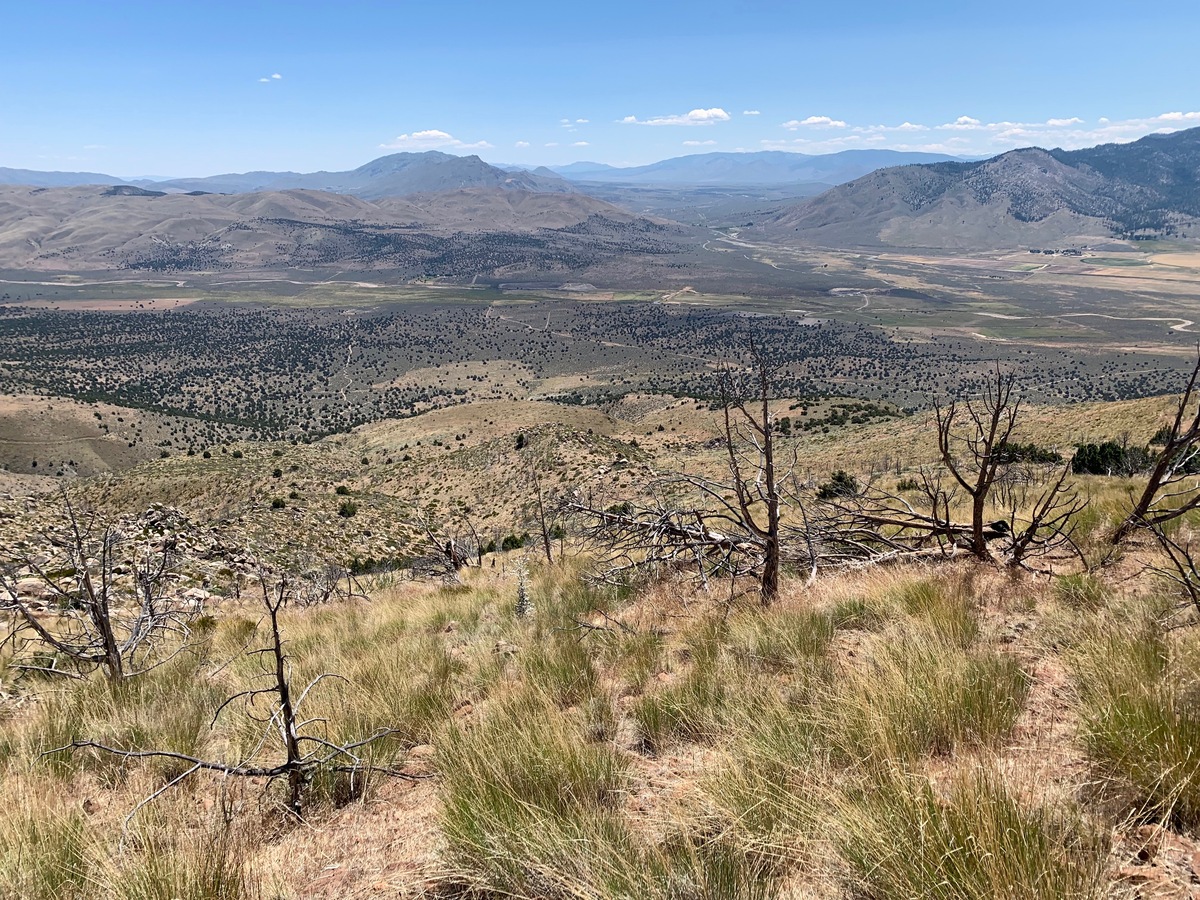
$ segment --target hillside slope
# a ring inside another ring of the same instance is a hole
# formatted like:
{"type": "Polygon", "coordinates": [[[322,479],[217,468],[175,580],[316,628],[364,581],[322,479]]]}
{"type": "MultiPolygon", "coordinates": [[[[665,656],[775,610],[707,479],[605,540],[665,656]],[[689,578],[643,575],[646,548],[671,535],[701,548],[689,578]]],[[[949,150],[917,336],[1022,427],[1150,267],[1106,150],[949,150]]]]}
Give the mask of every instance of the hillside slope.
{"type": "Polygon", "coordinates": [[[603,255],[607,243],[645,243],[646,235],[666,232],[666,227],[596,199],[569,193],[538,193],[492,187],[421,195],[375,203],[345,194],[308,190],[268,191],[243,194],[170,194],[127,187],[5,188],[0,188],[0,268],[69,271],[112,269],[144,269],[168,271],[207,271],[284,266],[339,266],[392,269],[411,274],[485,274],[500,267],[521,271],[546,267],[546,259],[563,259],[563,243],[576,248],[573,257],[603,255]]]}
{"type": "Polygon", "coordinates": [[[1128,145],[1109,145],[1080,151],[1021,149],[979,162],[934,164],[883,169],[791,207],[764,222],[766,229],[829,245],[858,246],[889,245],[959,249],[1081,244],[1114,238],[1200,237],[1200,128],[1168,135],[1153,135],[1128,145]]]}

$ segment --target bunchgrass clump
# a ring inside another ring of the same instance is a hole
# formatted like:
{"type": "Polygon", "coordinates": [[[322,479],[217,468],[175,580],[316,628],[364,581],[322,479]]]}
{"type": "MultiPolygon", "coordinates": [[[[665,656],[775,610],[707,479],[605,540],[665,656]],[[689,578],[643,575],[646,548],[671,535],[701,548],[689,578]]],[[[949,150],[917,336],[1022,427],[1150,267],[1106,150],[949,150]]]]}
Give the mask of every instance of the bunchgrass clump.
{"type": "Polygon", "coordinates": [[[955,773],[944,790],[938,790],[925,777],[890,768],[876,773],[834,801],[836,843],[848,869],[849,888],[857,895],[874,898],[930,898],[934,900],[1041,900],[1045,898],[1099,898],[1107,895],[1105,867],[1108,842],[1073,809],[1061,805],[1035,806],[1022,804],[995,774],[983,770],[955,773]]]}
{"type": "Polygon", "coordinates": [[[626,777],[626,764],[612,747],[587,741],[572,720],[559,711],[553,699],[528,691],[496,703],[482,723],[472,729],[448,728],[438,741],[438,763],[442,775],[443,829],[458,876],[478,888],[523,896],[567,894],[566,885],[578,881],[589,882],[593,870],[604,867],[603,853],[630,854],[634,841],[617,810],[626,777]]]}
{"type": "MultiPolygon", "coordinates": [[[[118,750],[161,750],[190,755],[198,754],[210,736],[209,723],[214,710],[224,697],[220,686],[206,676],[203,657],[186,652],[144,674],[113,683],[97,674],[82,682],[63,683],[57,691],[46,694],[30,716],[25,719],[10,740],[27,756],[41,759],[50,771],[65,777],[85,768],[116,778],[129,764],[118,757],[98,751],[61,749],[76,741],[95,741],[118,750]]],[[[160,759],[134,764],[151,768],[168,780],[181,772],[179,761],[160,759]]]]}
{"type": "Polygon", "coordinates": [[[605,632],[601,653],[602,659],[621,674],[624,689],[629,693],[636,694],[641,692],[650,678],[665,669],[664,651],[665,643],[662,634],[651,630],[627,632],[618,630],[605,632]]]}
{"type": "Polygon", "coordinates": [[[878,631],[887,620],[886,613],[881,604],[860,596],[851,596],[835,602],[829,610],[829,616],[835,630],[878,631]]]}
{"type": "Polygon", "coordinates": [[[1024,704],[1031,683],[1014,657],[989,650],[965,650],[956,644],[918,631],[879,645],[869,666],[845,673],[830,691],[822,711],[835,754],[844,761],[859,762],[916,758],[929,753],[948,753],[960,748],[995,746],[1009,735],[1024,704]]]}
{"type": "Polygon", "coordinates": [[[930,577],[901,583],[890,592],[890,599],[905,612],[920,621],[948,642],[963,648],[971,646],[979,637],[979,625],[975,602],[970,593],[950,583],[947,579],[930,577]]]}
{"type": "Polygon", "coordinates": [[[705,794],[719,813],[727,840],[769,863],[773,870],[782,871],[803,861],[806,847],[819,828],[819,802],[812,787],[827,782],[830,777],[823,740],[810,708],[786,703],[776,695],[765,693],[749,700],[738,720],[731,722],[730,737],[726,744],[727,760],[704,784],[705,794]]]}
{"type": "Polygon", "coordinates": [[[736,660],[749,668],[775,673],[790,671],[810,664],[814,659],[822,657],[828,649],[835,630],[832,617],[828,614],[807,610],[781,610],[766,612],[757,612],[737,619],[731,626],[730,648],[736,660]]]}
{"type": "Polygon", "coordinates": [[[1150,622],[1132,630],[1112,627],[1077,648],[1072,661],[1080,705],[1081,738],[1096,769],[1111,788],[1136,814],[1193,828],[1200,824],[1200,668],[1200,638],[1190,631],[1177,633],[1170,641],[1150,622]]]}
{"type": "Polygon", "coordinates": [[[549,634],[544,642],[536,643],[523,653],[523,664],[526,680],[535,687],[564,707],[579,703],[595,691],[598,675],[585,635],[575,632],[549,634]]]}
{"type": "Polygon", "coordinates": [[[1084,573],[1070,573],[1058,576],[1053,580],[1053,592],[1056,599],[1071,610],[1095,612],[1103,608],[1109,599],[1110,591],[1102,579],[1094,574],[1084,573]]]}
{"type": "Polygon", "coordinates": [[[148,815],[144,822],[131,836],[130,849],[112,863],[104,881],[112,886],[112,900],[253,900],[261,895],[258,888],[246,872],[247,842],[223,816],[186,830],[180,822],[168,822],[160,815],[148,815]]]}
{"type": "Polygon", "coordinates": [[[24,794],[21,808],[7,809],[0,819],[0,896],[33,900],[74,900],[92,893],[94,863],[86,820],[79,811],[59,808],[24,794]]]}

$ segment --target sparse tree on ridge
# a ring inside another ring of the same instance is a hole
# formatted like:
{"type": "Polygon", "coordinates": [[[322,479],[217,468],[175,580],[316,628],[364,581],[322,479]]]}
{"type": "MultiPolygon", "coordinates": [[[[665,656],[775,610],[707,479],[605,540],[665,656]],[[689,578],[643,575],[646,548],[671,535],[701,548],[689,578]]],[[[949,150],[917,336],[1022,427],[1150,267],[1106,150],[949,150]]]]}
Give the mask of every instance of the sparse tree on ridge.
{"type": "Polygon", "coordinates": [[[1162,437],[1162,449],[1155,459],[1145,486],[1129,514],[1113,534],[1112,542],[1119,545],[1140,528],[1160,529],[1164,525],[1185,515],[1200,506],[1200,492],[1194,480],[1196,463],[1200,458],[1200,404],[1197,397],[1197,383],[1200,378],[1200,356],[1198,356],[1170,425],[1162,437]],[[1194,402],[1195,410],[1188,412],[1194,402]]]}

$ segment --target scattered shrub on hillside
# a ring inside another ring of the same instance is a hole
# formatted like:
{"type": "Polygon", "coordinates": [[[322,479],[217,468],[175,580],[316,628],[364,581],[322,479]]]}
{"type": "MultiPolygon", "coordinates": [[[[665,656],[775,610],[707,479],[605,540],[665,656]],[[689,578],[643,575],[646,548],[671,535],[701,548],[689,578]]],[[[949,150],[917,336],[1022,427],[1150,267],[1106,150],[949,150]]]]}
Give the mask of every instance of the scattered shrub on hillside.
{"type": "Polygon", "coordinates": [[[1046,464],[1057,464],[1063,461],[1062,455],[1052,449],[1041,447],[1033,443],[1006,442],[997,448],[996,454],[1001,464],[1025,463],[1046,464]]]}
{"type": "Polygon", "coordinates": [[[1130,475],[1147,470],[1153,462],[1153,456],[1147,448],[1125,446],[1114,441],[1107,441],[1100,443],[1087,443],[1079,445],[1072,459],[1072,473],[1077,474],[1116,475],[1130,475]]]}
{"type": "Polygon", "coordinates": [[[832,475],[829,481],[819,485],[817,491],[817,498],[823,500],[830,500],[856,496],[860,489],[856,478],[843,470],[837,470],[832,475]]]}
{"type": "Polygon", "coordinates": [[[347,496],[351,493],[350,488],[346,485],[338,485],[335,489],[335,494],[339,496],[347,496]]]}
{"type": "Polygon", "coordinates": [[[511,534],[504,537],[501,544],[501,550],[507,552],[524,547],[531,539],[528,533],[520,535],[511,534]]]}
{"type": "Polygon", "coordinates": [[[352,517],[358,513],[358,505],[352,501],[348,500],[342,502],[339,506],[337,511],[339,516],[346,518],[352,517]]]}

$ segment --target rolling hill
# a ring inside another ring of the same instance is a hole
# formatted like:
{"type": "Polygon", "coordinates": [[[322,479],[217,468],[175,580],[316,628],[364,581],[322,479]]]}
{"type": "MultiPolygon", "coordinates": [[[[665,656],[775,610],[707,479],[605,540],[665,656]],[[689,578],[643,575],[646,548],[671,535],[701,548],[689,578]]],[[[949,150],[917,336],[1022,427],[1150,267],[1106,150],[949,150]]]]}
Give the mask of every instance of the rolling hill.
{"type": "Polygon", "coordinates": [[[913,246],[958,249],[1088,244],[1113,239],[1200,238],[1200,128],[1167,135],[1152,135],[1130,144],[1113,144],[1077,151],[1020,149],[984,161],[895,167],[880,170],[788,208],[761,223],[769,230],[829,246],[913,246]]]}
{"type": "Polygon", "coordinates": [[[559,269],[571,262],[584,267],[618,246],[634,252],[650,247],[672,228],[660,221],[642,218],[597,199],[574,193],[544,193],[492,186],[391,198],[375,203],[349,195],[311,190],[275,190],[238,194],[171,194],[128,186],[58,188],[0,187],[0,268],[51,271],[89,271],[115,269],[170,271],[221,271],[250,268],[338,266],[393,270],[410,275],[465,275],[559,269]]]}

